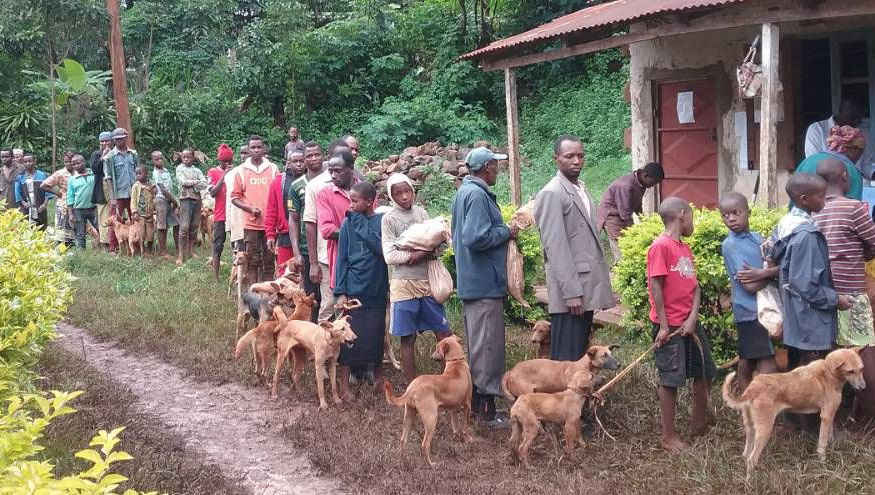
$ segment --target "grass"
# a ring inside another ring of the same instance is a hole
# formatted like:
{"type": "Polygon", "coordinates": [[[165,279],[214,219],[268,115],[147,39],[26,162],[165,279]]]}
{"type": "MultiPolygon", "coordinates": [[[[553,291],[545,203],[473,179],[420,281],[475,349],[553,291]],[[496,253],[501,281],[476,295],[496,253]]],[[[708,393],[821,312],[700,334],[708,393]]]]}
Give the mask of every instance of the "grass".
{"type": "Polygon", "coordinates": [[[121,425],[126,426],[120,448],[134,456],[135,460],[114,464],[114,470],[130,479],[124,486],[162,493],[201,495],[207,493],[219,495],[236,495],[245,493],[213,466],[205,465],[201,459],[192,457],[185,453],[183,439],[163,431],[158,421],[137,412],[134,408],[135,397],[129,391],[103,376],[79,357],[52,345],[42,356],[38,371],[43,377],[39,385],[46,390],[86,390],[72,405],[78,412],[61,417],[53,421],[41,443],[46,449],[41,456],[54,461],[59,476],[87,468],[88,463],[72,457],[71,452],[86,448],[91,438],[101,429],[109,430],[121,425]]]}
{"type": "MultiPolygon", "coordinates": [[[[548,433],[540,435],[532,451],[533,471],[518,467],[509,454],[507,432],[477,431],[478,441],[461,445],[452,440],[446,419],[442,417],[432,449],[440,468],[426,469],[418,456],[419,429],[402,455],[398,449],[402,413],[365,389],[359,389],[359,400],[317,415],[312,371],[304,377],[305,391],[297,395],[290,391],[284,376],[281,399],[313,409],[282,430],[289,442],[307,452],[313,464],[326,475],[340,479],[355,492],[389,494],[400,493],[509,494],[552,493],[721,493],[745,490],[741,454],[744,442],[738,414],[722,405],[715,385],[712,404],[718,423],[707,436],[694,441],[691,452],[671,457],[659,449],[655,369],[647,360],[608,395],[608,402],[598,413],[614,442],[593,428],[591,419],[584,424],[588,445],[569,458],[563,456],[557,429],[547,426],[548,433]]],[[[189,371],[196,378],[213,382],[236,381],[258,386],[251,374],[249,359],[234,364],[228,357],[233,340],[233,305],[226,298],[224,285],[211,280],[201,258],[178,268],[162,262],[124,259],[91,252],[72,256],[68,264],[77,278],[71,320],[99,337],[115,340],[133,351],[155,353],[189,371]]],[[[814,438],[795,433],[774,435],[757,472],[746,490],[751,493],[871,493],[875,474],[875,449],[867,432],[842,430],[824,463],[814,457],[814,438]]],[[[617,330],[601,330],[595,337],[598,342],[624,344],[617,352],[624,363],[633,360],[645,347],[638,335],[627,335],[617,330]]],[[[508,361],[510,365],[533,355],[526,328],[508,328],[508,361]]],[[[439,366],[427,359],[435,340],[427,335],[417,343],[421,372],[438,372],[439,366]]],[[[679,431],[687,431],[690,401],[685,391],[680,398],[679,431]]],[[[393,370],[388,376],[399,390],[403,378],[393,370]]],[[[461,334],[457,316],[452,325],[461,334]]]]}

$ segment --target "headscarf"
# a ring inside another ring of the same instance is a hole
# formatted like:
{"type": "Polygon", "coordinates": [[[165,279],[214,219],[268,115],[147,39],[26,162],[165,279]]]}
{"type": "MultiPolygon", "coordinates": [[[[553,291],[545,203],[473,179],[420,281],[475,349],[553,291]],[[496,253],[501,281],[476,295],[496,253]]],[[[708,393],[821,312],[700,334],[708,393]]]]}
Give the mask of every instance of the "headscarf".
{"type": "Polygon", "coordinates": [[[845,153],[851,149],[856,149],[863,150],[866,145],[865,137],[860,129],[850,126],[841,126],[835,125],[830,130],[826,142],[830,150],[839,153],[845,153]]]}
{"type": "Polygon", "coordinates": [[[233,151],[227,144],[223,143],[218,147],[217,158],[218,160],[227,162],[233,160],[234,155],[233,151]]]}
{"type": "Polygon", "coordinates": [[[388,197],[394,203],[396,203],[392,195],[392,187],[398,184],[405,183],[410,186],[411,190],[415,191],[413,181],[409,177],[402,173],[393,173],[388,179],[386,184],[388,197]]]}

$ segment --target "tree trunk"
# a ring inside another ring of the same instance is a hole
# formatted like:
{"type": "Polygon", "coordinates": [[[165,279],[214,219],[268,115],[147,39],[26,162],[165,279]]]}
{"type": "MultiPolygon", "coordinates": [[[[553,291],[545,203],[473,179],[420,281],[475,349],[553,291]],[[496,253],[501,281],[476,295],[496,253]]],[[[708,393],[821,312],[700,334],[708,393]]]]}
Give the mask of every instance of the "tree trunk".
{"type": "Polygon", "coordinates": [[[52,143],[51,164],[53,173],[56,169],[57,159],[57,111],[55,85],[54,66],[53,45],[51,36],[47,36],[47,47],[49,67],[50,104],[51,108],[51,123],[52,143]]]}
{"type": "Polygon", "coordinates": [[[459,5],[461,13],[460,24],[460,38],[464,46],[464,42],[467,38],[467,6],[465,0],[458,0],[459,5]]]}
{"type": "Polygon", "coordinates": [[[273,98],[272,107],[272,113],[274,121],[275,126],[285,129],[286,124],[286,120],[283,96],[277,96],[273,98]]]}

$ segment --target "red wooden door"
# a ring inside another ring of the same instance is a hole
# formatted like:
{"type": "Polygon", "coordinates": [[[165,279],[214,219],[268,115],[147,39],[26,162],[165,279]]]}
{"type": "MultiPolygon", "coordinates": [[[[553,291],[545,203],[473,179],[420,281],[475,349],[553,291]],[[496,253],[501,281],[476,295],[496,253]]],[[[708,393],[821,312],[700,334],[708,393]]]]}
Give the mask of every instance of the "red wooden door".
{"type": "Polygon", "coordinates": [[[706,79],[687,81],[662,83],[658,85],[657,96],[658,105],[657,130],[658,158],[665,171],[665,177],[660,187],[660,197],[678,196],[699,207],[717,208],[718,198],[717,131],[716,89],[713,82],[706,79]],[[679,123],[678,94],[692,92],[693,122],[679,123]]]}

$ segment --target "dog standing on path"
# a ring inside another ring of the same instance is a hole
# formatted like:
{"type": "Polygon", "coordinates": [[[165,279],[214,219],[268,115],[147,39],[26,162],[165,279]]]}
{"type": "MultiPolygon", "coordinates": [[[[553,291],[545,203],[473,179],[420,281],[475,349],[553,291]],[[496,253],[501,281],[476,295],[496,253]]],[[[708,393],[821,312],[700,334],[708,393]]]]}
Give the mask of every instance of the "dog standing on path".
{"type": "Polygon", "coordinates": [[[439,410],[444,409],[448,410],[452,430],[455,435],[461,435],[462,441],[467,441],[466,427],[469,416],[472,391],[472,381],[468,364],[457,336],[449,336],[438,342],[433,358],[445,361],[444,372],[440,375],[420,375],[411,382],[402,396],[396,398],[390,381],[385,382],[385,393],[387,401],[391,404],[403,408],[403,427],[400,443],[400,449],[404,449],[413,421],[413,411],[417,412],[424,428],[424,433],[421,446],[421,455],[431,467],[435,465],[430,456],[430,445],[435,432],[439,410]],[[457,427],[455,413],[461,413],[460,428],[457,427]]]}
{"type": "Polygon", "coordinates": [[[745,430],[746,441],[744,455],[748,478],[758,462],[759,458],[771,435],[776,416],[783,411],[806,414],[820,413],[821,421],[817,452],[821,460],[825,459],[826,447],[832,436],[833,421],[840,404],[842,388],[846,382],[856,389],[866,388],[862,374],[863,364],[859,354],[862,348],[832,350],[824,359],[814,361],[786,373],[762,374],[755,376],[743,394],[737,396],[735,384],[736,373],[732,372],[727,376],[722,389],[724,401],[730,407],[741,411],[745,430]]]}

